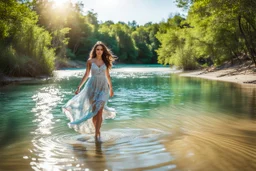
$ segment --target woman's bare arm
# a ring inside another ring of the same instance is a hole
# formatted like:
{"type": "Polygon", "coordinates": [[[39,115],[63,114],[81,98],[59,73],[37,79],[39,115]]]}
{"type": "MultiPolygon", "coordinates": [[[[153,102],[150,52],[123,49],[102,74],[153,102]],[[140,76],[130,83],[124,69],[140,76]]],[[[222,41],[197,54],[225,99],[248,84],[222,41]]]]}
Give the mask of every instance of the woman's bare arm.
{"type": "Polygon", "coordinates": [[[87,60],[86,67],[86,71],[78,87],[77,88],[76,94],[78,94],[80,90],[83,85],[87,80],[89,76],[91,67],[91,60],[87,60]]]}
{"type": "Polygon", "coordinates": [[[109,69],[106,69],[106,73],[105,71],[107,79],[107,81],[109,86],[110,92],[110,96],[111,98],[114,94],[112,86],[112,83],[109,71],[109,69]]]}

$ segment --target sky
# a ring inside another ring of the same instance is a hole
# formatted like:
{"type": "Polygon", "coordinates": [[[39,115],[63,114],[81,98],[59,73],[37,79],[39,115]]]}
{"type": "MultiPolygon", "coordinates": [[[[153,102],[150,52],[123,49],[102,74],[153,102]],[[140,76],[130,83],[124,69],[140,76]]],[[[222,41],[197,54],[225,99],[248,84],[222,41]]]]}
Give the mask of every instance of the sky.
{"type": "MultiPolygon", "coordinates": [[[[111,20],[116,23],[119,21],[122,21],[126,23],[129,21],[135,20],[139,25],[143,25],[148,22],[157,23],[161,21],[166,21],[170,14],[180,13],[181,14],[186,14],[183,10],[175,6],[174,0],[71,0],[74,1],[82,1],[84,5],[84,11],[87,11],[93,9],[94,12],[98,14],[98,21],[104,21],[111,20]]],[[[52,0],[60,4],[66,0],[52,0]]]]}

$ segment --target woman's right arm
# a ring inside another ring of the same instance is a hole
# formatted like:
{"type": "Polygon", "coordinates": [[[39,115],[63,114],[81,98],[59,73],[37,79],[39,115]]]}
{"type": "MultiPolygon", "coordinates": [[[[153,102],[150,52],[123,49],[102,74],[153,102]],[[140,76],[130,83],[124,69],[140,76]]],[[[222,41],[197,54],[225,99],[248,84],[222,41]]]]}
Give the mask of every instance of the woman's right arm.
{"type": "Polygon", "coordinates": [[[83,85],[87,80],[89,76],[91,67],[91,61],[92,60],[88,59],[86,65],[86,71],[78,87],[77,88],[76,92],[74,93],[77,94],[79,93],[81,88],[83,85]]]}

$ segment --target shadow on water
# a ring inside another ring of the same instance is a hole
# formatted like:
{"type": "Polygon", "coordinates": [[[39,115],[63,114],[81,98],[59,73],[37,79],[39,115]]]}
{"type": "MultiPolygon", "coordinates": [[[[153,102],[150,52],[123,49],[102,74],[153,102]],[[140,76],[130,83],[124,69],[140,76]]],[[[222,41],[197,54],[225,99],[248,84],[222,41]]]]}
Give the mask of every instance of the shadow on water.
{"type": "Polygon", "coordinates": [[[77,141],[82,141],[82,143],[81,144],[77,143],[78,144],[72,144],[73,148],[73,153],[75,158],[79,159],[79,164],[75,165],[78,167],[93,170],[101,170],[104,168],[108,169],[107,168],[106,164],[106,160],[104,152],[102,149],[102,142],[96,141],[93,144],[92,141],[90,145],[86,144],[83,144],[85,140],[82,140],[81,138],[77,141]]]}

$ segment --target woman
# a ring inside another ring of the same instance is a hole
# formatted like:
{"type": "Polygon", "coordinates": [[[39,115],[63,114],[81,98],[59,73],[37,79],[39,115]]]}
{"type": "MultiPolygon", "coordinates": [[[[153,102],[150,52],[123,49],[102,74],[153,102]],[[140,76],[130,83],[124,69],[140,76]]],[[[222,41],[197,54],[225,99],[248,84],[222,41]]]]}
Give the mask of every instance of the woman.
{"type": "Polygon", "coordinates": [[[95,138],[98,139],[100,138],[100,130],[103,119],[108,118],[115,118],[115,111],[112,109],[107,107],[107,102],[110,95],[111,98],[114,94],[111,80],[109,72],[112,66],[113,56],[111,52],[103,43],[99,41],[95,44],[90,53],[90,56],[87,62],[86,67],[86,71],[75,93],[76,95],[63,106],[63,111],[70,120],[69,127],[74,128],[77,132],[84,133],[88,133],[95,132],[95,138]],[[82,90],[80,91],[81,88],[86,81],[87,82],[82,90]],[[91,71],[91,78],[87,81],[89,75],[91,71]]]}

